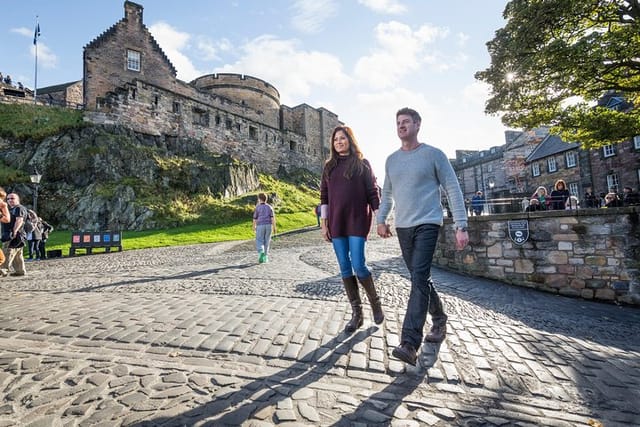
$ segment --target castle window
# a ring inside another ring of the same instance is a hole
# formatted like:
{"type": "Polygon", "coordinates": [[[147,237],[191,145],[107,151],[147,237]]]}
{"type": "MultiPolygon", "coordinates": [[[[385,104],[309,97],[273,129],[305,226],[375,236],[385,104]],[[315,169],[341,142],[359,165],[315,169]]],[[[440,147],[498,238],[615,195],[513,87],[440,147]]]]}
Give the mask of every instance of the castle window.
{"type": "Polygon", "coordinates": [[[137,90],[134,88],[135,89],[131,89],[131,99],[136,99],[137,94],[137,90]]]}
{"type": "Polygon", "coordinates": [[[137,71],[138,73],[141,69],[141,56],[140,52],[128,49],[127,52],[127,69],[133,71],[137,71]]]}
{"type": "Polygon", "coordinates": [[[154,96],[153,105],[154,109],[157,109],[159,104],[159,96],[157,95],[154,96]]]}
{"type": "Polygon", "coordinates": [[[552,157],[547,160],[548,170],[548,172],[556,172],[557,170],[557,168],[556,159],[552,157]]]}
{"type": "Polygon", "coordinates": [[[231,119],[226,119],[225,122],[225,128],[229,130],[230,130],[232,126],[232,122],[231,119]]]}
{"type": "Polygon", "coordinates": [[[221,122],[221,119],[219,115],[216,115],[215,120],[216,127],[217,126],[219,126],[221,122]]]}
{"type": "Polygon", "coordinates": [[[534,163],[533,165],[532,163],[532,174],[535,178],[535,176],[540,176],[541,172],[540,171],[540,166],[538,163],[534,163]]]}
{"type": "Polygon", "coordinates": [[[209,124],[209,113],[204,110],[196,108],[194,108],[193,111],[193,124],[198,125],[204,126],[208,126],[209,124]]]}
{"type": "Polygon", "coordinates": [[[237,123],[236,126],[237,131],[239,132],[241,131],[241,127],[240,123],[237,123]]]}
{"type": "Polygon", "coordinates": [[[251,139],[256,140],[257,140],[257,130],[255,127],[251,126],[249,126],[249,135],[251,139]]]}
{"type": "Polygon", "coordinates": [[[566,155],[566,164],[567,168],[575,167],[577,164],[576,152],[568,152],[566,155]]]}
{"type": "Polygon", "coordinates": [[[291,140],[289,142],[289,148],[291,151],[295,151],[296,149],[296,142],[291,140]]]}
{"type": "Polygon", "coordinates": [[[173,113],[175,113],[179,114],[181,111],[181,104],[178,102],[173,102],[173,106],[172,109],[173,113]]]}

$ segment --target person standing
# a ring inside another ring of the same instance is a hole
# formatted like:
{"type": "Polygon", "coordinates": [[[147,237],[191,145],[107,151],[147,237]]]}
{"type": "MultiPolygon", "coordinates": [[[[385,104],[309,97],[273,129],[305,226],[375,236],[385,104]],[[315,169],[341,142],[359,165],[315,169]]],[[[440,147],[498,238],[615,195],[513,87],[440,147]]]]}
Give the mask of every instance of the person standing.
{"type": "Polygon", "coordinates": [[[533,194],[532,193],[531,199],[536,198],[540,203],[542,210],[547,210],[550,203],[550,199],[544,186],[539,186],[533,194]]]}
{"type": "Polygon", "coordinates": [[[632,188],[626,185],[623,189],[623,195],[622,199],[624,207],[625,206],[632,206],[639,205],[640,203],[640,194],[636,192],[634,192],[632,188]]]}
{"type": "Polygon", "coordinates": [[[50,234],[55,228],[46,221],[39,217],[40,223],[42,226],[42,238],[38,248],[39,258],[43,260],[47,258],[46,251],[46,243],[50,234]]]}
{"type": "Polygon", "coordinates": [[[29,208],[26,220],[25,220],[23,227],[27,235],[28,249],[28,261],[32,261],[34,258],[39,259],[38,247],[39,247],[42,236],[42,226],[40,223],[39,218],[36,212],[30,209],[29,208]]]}
{"type": "MultiPolygon", "coordinates": [[[[11,218],[8,205],[5,199],[7,195],[4,188],[0,187],[0,222],[2,225],[2,234],[4,237],[4,225],[9,223],[11,218]]],[[[3,250],[0,250],[0,267],[4,264],[5,258],[3,250]]],[[[5,276],[8,274],[8,270],[0,268],[0,276],[5,276]]]]}
{"type": "Polygon", "coordinates": [[[15,193],[10,193],[6,198],[10,214],[10,223],[2,223],[2,230],[3,250],[5,258],[4,263],[0,266],[0,270],[8,270],[13,267],[12,276],[23,276],[26,274],[23,253],[23,247],[26,240],[26,235],[24,235],[23,225],[27,215],[27,209],[20,204],[19,196],[15,193]]]}
{"type": "Polygon", "coordinates": [[[456,250],[462,250],[468,244],[467,219],[462,192],[455,173],[445,153],[439,149],[418,141],[418,134],[421,124],[421,118],[418,112],[409,108],[402,108],[396,114],[397,134],[401,142],[401,147],[387,158],[385,166],[385,178],[381,205],[377,215],[377,234],[385,239],[392,235],[387,218],[395,204],[395,226],[403,258],[411,277],[411,290],[402,328],[400,345],[393,349],[392,356],[412,365],[416,363],[418,350],[422,342],[427,313],[431,314],[432,326],[424,341],[439,342],[445,339],[447,317],[431,276],[431,265],[440,229],[443,223],[443,213],[441,203],[441,186],[445,192],[452,210],[455,227],[456,250]]]}
{"type": "Polygon", "coordinates": [[[570,197],[570,193],[566,186],[565,180],[559,179],[554,183],[554,188],[551,192],[550,197],[550,209],[555,210],[565,210],[566,206],[566,200],[570,197]]]}
{"type": "Polygon", "coordinates": [[[253,228],[256,235],[256,248],[259,254],[258,262],[263,263],[268,262],[268,256],[271,240],[271,235],[276,233],[276,226],[274,210],[267,202],[267,195],[264,193],[258,193],[258,202],[253,214],[253,228]]]}
{"type": "Polygon", "coordinates": [[[348,300],[352,308],[352,317],[345,327],[345,332],[351,333],[363,325],[362,306],[358,284],[360,282],[369,300],[375,324],[379,324],[385,321],[380,299],[376,291],[371,271],[366,264],[365,253],[365,244],[372,225],[372,219],[380,205],[379,190],[371,165],[363,156],[352,129],[346,126],[338,126],[333,130],[331,140],[331,154],[323,169],[320,192],[321,206],[321,234],[325,241],[331,242],[339,265],[342,280],[348,300]]]}
{"type": "Polygon", "coordinates": [[[481,216],[483,212],[486,201],[482,191],[478,190],[474,196],[472,198],[471,202],[472,210],[475,216],[481,216]]]}

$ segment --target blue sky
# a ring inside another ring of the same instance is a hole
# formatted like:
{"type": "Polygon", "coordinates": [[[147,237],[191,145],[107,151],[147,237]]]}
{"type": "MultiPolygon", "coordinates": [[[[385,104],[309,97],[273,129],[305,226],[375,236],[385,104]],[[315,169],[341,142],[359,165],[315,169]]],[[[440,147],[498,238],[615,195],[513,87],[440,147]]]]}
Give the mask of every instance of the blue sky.
{"type": "MultiPolygon", "coordinates": [[[[497,117],[486,116],[483,111],[488,94],[488,88],[474,79],[474,73],[487,67],[490,61],[485,45],[504,24],[502,13],[508,0],[469,0],[465,2],[447,2],[440,0],[235,0],[229,1],[213,0],[148,0],[136,2],[144,6],[144,22],[179,72],[177,77],[187,82],[206,73],[227,72],[247,74],[266,80],[279,90],[283,105],[294,106],[303,103],[332,110],[354,130],[362,149],[382,182],[385,157],[400,146],[395,131],[395,111],[404,106],[415,108],[424,117],[419,140],[440,148],[451,158],[457,149],[485,149],[503,144],[505,128],[497,117]]],[[[34,84],[34,56],[33,35],[37,15],[41,31],[38,46],[38,88],[82,79],[82,48],[124,16],[124,0],[63,0],[24,0],[3,3],[0,24],[0,72],[32,88],[34,84]]]]}

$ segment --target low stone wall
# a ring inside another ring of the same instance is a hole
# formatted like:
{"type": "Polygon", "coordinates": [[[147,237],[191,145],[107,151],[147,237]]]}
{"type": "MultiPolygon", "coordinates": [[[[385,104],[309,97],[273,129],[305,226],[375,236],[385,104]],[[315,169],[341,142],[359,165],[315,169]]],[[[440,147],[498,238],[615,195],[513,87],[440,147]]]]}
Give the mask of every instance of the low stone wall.
{"type": "Polygon", "coordinates": [[[573,211],[555,211],[492,215],[469,218],[470,245],[462,251],[455,251],[455,233],[450,219],[445,219],[445,226],[441,229],[439,242],[434,259],[434,264],[447,269],[564,295],[640,306],[640,226],[639,222],[640,206],[623,208],[605,209],[588,209],[573,211]],[[508,222],[528,220],[529,238],[519,246],[510,237],[508,222]]]}

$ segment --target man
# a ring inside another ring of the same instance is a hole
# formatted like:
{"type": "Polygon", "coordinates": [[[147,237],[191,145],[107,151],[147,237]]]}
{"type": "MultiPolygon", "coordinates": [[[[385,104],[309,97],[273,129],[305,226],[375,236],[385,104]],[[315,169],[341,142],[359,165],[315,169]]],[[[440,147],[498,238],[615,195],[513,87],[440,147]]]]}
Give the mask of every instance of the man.
{"type": "Polygon", "coordinates": [[[443,212],[441,204],[441,185],[444,190],[451,208],[455,225],[456,250],[461,250],[468,244],[467,217],[463,196],[455,173],[446,155],[440,150],[417,140],[422,118],[415,110],[404,108],[396,113],[397,134],[401,142],[401,148],[387,158],[385,166],[385,178],[381,205],[377,217],[377,234],[385,239],[393,235],[386,220],[395,204],[395,226],[404,261],[411,275],[411,291],[403,324],[400,345],[393,350],[393,356],[412,365],[416,364],[417,352],[421,344],[427,313],[431,314],[432,326],[424,341],[440,342],[445,338],[447,316],[431,278],[431,265],[440,229],[443,223],[443,212]]]}
{"type": "MultiPolygon", "coordinates": [[[[11,274],[13,276],[25,276],[25,266],[23,254],[23,244],[17,247],[14,243],[20,241],[20,236],[24,233],[23,229],[23,225],[27,215],[27,209],[20,204],[19,196],[15,193],[9,193],[6,199],[10,213],[10,222],[2,225],[3,247],[3,252],[5,256],[5,261],[0,267],[0,271],[7,271],[12,266],[14,270],[11,274]]],[[[23,243],[26,239],[26,237],[22,241],[23,243]]]]}
{"type": "Polygon", "coordinates": [[[624,206],[632,206],[639,205],[640,203],[640,195],[636,192],[634,192],[632,188],[626,185],[623,189],[623,198],[622,198],[624,206]]]}
{"type": "Polygon", "coordinates": [[[475,193],[477,194],[472,197],[471,206],[472,206],[472,210],[475,216],[480,216],[482,215],[485,203],[485,197],[483,196],[483,192],[479,190],[475,193]]]}

